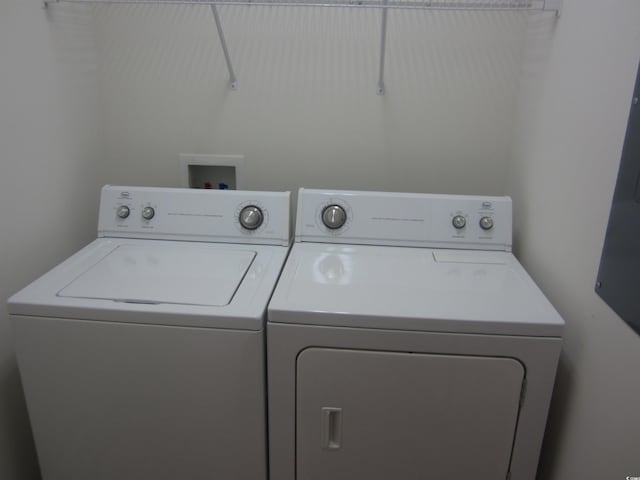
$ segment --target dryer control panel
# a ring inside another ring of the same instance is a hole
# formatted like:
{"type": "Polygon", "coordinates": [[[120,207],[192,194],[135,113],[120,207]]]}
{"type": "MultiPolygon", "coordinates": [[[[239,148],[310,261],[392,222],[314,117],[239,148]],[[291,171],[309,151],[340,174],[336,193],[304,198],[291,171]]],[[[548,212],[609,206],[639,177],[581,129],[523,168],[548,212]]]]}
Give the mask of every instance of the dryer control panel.
{"type": "Polygon", "coordinates": [[[98,237],[142,238],[174,240],[288,245],[290,237],[290,192],[268,192],[225,190],[210,190],[116,186],[106,186],[102,188],[99,217],[98,237]]]}
{"type": "Polygon", "coordinates": [[[375,192],[299,189],[296,229],[296,241],[429,247],[511,251],[512,242],[512,204],[510,197],[471,196],[375,192]]]}

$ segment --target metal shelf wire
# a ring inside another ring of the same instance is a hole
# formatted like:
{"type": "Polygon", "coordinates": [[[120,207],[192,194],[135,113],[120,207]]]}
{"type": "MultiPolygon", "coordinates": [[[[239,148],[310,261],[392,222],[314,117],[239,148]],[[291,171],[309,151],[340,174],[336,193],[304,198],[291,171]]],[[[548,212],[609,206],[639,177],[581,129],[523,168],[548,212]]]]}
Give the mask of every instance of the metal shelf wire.
{"type": "Polygon", "coordinates": [[[485,10],[494,11],[550,11],[559,12],[562,0],[44,0],[45,5],[60,3],[109,4],[132,4],[139,5],[143,4],[170,5],[242,5],[314,7],[339,7],[362,8],[397,9],[452,10],[481,11],[485,10]]]}
{"type": "Polygon", "coordinates": [[[446,11],[508,11],[533,12],[550,11],[559,16],[563,0],[43,0],[44,8],[60,3],[73,4],[107,4],[130,5],[193,5],[210,6],[212,11],[229,73],[230,85],[233,90],[237,90],[237,80],[231,61],[218,12],[216,6],[252,6],[291,7],[319,7],[364,8],[382,9],[382,14],[379,71],[377,90],[378,95],[384,95],[384,67],[386,44],[387,14],[390,9],[404,9],[446,11]]]}

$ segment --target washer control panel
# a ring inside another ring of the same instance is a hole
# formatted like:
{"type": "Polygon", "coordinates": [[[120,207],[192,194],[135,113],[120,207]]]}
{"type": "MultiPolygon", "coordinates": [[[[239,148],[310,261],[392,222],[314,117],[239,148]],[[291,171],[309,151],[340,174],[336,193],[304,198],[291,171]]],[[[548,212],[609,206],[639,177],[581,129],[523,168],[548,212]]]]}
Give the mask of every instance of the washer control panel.
{"type": "Polygon", "coordinates": [[[296,241],[326,242],[383,245],[414,246],[430,246],[436,248],[461,248],[511,251],[512,238],[512,206],[510,197],[498,197],[347,191],[301,189],[299,193],[296,229],[296,241]]]}
{"type": "Polygon", "coordinates": [[[290,237],[290,192],[263,192],[227,190],[208,190],[169,188],[105,186],[102,190],[99,217],[99,236],[108,237],[147,238],[215,242],[251,243],[288,245],[290,237]]]}

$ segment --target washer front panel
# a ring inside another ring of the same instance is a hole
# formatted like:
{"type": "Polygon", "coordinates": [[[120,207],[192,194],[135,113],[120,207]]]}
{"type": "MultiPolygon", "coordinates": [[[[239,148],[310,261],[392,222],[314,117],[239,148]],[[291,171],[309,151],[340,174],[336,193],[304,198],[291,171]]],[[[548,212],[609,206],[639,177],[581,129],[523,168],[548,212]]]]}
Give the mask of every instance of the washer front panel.
{"type": "Polygon", "coordinates": [[[221,330],[209,328],[185,328],[137,324],[135,315],[126,323],[89,321],[36,317],[12,317],[18,362],[43,478],[53,480],[157,480],[266,479],[264,341],[263,332],[221,330]]]}

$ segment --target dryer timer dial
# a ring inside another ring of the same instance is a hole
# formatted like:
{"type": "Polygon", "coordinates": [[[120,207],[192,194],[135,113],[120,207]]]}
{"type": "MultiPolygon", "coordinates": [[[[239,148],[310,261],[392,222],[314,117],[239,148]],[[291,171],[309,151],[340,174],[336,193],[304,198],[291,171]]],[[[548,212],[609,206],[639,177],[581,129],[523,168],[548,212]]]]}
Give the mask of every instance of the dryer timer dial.
{"type": "Polygon", "coordinates": [[[242,227],[248,230],[255,230],[261,226],[264,220],[264,216],[262,210],[258,207],[254,205],[250,205],[243,208],[240,212],[239,217],[239,221],[242,227]]]}
{"type": "Polygon", "coordinates": [[[347,218],[347,214],[343,207],[333,204],[324,208],[322,212],[322,220],[324,225],[328,228],[334,230],[341,228],[346,222],[347,218]]]}

